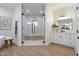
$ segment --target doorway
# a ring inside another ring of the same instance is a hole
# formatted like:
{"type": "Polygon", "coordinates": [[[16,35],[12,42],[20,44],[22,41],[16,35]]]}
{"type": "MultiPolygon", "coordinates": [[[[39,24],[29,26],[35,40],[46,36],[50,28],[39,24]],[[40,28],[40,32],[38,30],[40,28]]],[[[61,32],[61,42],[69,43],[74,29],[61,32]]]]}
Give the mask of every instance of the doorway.
{"type": "Polygon", "coordinates": [[[22,11],[23,9],[22,16],[22,39],[23,37],[22,43],[25,45],[43,45],[45,42],[45,4],[35,3],[26,3],[22,5],[22,11]]]}

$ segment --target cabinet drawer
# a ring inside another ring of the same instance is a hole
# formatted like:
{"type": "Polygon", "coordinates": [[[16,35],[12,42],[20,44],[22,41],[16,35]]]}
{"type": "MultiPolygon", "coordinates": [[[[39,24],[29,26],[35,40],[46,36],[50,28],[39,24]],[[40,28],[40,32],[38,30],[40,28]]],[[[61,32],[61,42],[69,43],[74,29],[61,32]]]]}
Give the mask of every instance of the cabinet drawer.
{"type": "Polygon", "coordinates": [[[58,35],[57,38],[57,42],[61,44],[64,44],[64,37],[62,35],[58,35]]]}
{"type": "Polygon", "coordinates": [[[65,44],[68,46],[74,47],[73,46],[73,44],[69,42],[70,43],[65,44]]]}

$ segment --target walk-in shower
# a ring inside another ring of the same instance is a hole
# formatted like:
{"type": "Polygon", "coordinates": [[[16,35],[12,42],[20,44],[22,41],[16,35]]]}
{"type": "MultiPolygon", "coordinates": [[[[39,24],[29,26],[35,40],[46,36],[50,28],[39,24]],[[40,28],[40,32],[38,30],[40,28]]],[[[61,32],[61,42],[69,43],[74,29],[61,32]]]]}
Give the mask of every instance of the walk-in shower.
{"type": "Polygon", "coordinates": [[[36,3],[26,3],[28,4],[23,4],[22,9],[23,7],[22,21],[22,30],[23,34],[22,32],[23,42],[28,40],[31,41],[32,40],[33,41],[42,40],[42,44],[45,38],[45,5],[44,4],[36,3]]]}

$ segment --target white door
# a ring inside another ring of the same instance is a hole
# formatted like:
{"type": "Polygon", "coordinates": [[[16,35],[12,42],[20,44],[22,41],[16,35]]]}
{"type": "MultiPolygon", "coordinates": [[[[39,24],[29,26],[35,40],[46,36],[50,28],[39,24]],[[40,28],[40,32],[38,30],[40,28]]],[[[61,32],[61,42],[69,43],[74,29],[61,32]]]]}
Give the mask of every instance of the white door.
{"type": "Polygon", "coordinates": [[[79,54],[79,4],[76,4],[75,9],[76,7],[76,17],[75,28],[76,28],[75,31],[75,49],[77,57],[79,54]]]}

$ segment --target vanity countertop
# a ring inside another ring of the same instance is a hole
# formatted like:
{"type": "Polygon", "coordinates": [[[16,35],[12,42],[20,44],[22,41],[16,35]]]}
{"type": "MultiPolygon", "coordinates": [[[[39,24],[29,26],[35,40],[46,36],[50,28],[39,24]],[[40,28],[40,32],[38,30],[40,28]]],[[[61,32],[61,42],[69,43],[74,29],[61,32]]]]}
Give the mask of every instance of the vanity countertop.
{"type": "Polygon", "coordinates": [[[54,33],[58,33],[69,34],[74,34],[74,32],[51,32],[54,33]]]}

